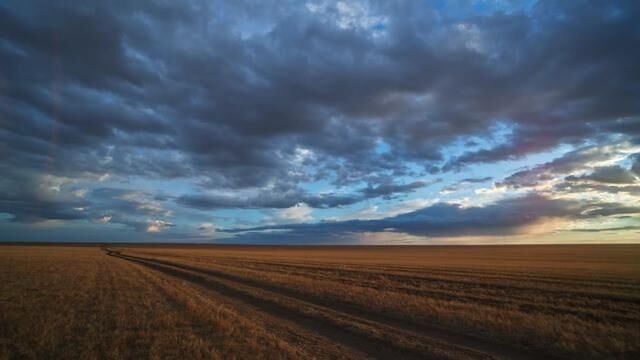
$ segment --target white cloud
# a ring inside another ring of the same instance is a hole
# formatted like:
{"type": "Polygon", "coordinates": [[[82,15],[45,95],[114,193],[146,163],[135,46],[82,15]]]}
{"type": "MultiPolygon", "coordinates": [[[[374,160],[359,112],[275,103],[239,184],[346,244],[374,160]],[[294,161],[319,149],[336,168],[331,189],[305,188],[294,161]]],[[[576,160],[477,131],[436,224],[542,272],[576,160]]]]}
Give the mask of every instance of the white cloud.
{"type": "Polygon", "coordinates": [[[59,194],[63,193],[65,188],[72,184],[76,183],[77,180],[67,177],[62,177],[48,174],[41,177],[39,183],[39,190],[40,194],[46,198],[58,196],[59,194]]]}
{"type": "Polygon", "coordinates": [[[300,203],[295,206],[277,211],[275,215],[272,219],[276,222],[292,222],[296,223],[301,222],[307,222],[313,220],[312,209],[307,205],[303,203],[300,203]]]}
{"type": "Polygon", "coordinates": [[[175,226],[171,223],[163,220],[148,220],[147,223],[146,232],[151,233],[159,233],[163,231],[167,228],[173,226],[175,226]]]}
{"type": "Polygon", "coordinates": [[[84,198],[88,192],[88,189],[84,188],[80,188],[82,189],[78,189],[74,191],[73,190],[73,195],[79,198],[84,198]]]}
{"type": "Polygon", "coordinates": [[[208,236],[213,235],[216,231],[215,225],[212,223],[202,223],[197,226],[197,230],[203,235],[207,235],[208,236]]]}
{"type": "Polygon", "coordinates": [[[468,23],[459,23],[455,25],[455,32],[460,38],[461,43],[466,49],[474,51],[480,53],[484,53],[486,50],[481,31],[477,25],[468,23]]]}
{"type": "Polygon", "coordinates": [[[134,191],[123,194],[119,198],[119,199],[133,203],[137,204],[137,209],[159,214],[169,217],[173,215],[172,211],[164,208],[158,201],[148,194],[140,191],[134,191]]]}
{"type": "Polygon", "coordinates": [[[110,222],[112,218],[112,216],[110,215],[106,215],[99,217],[92,220],[92,222],[100,224],[105,224],[110,222]]]}
{"type": "Polygon", "coordinates": [[[372,31],[372,35],[378,36],[384,32],[376,26],[380,25],[385,25],[388,21],[388,17],[374,14],[368,3],[363,1],[342,1],[338,2],[334,5],[326,1],[313,2],[305,3],[306,10],[322,18],[323,20],[332,22],[342,29],[364,29],[372,31]]]}

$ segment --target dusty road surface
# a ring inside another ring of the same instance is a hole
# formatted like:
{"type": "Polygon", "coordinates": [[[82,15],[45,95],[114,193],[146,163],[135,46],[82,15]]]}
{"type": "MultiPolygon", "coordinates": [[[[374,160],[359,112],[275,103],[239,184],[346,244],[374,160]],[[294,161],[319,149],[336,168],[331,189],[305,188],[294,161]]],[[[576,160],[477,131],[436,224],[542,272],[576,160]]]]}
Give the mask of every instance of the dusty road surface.
{"type": "Polygon", "coordinates": [[[0,359],[25,358],[247,358],[337,359],[342,358],[441,359],[640,358],[640,245],[436,247],[273,247],[191,246],[4,246],[0,246],[0,359]]]}

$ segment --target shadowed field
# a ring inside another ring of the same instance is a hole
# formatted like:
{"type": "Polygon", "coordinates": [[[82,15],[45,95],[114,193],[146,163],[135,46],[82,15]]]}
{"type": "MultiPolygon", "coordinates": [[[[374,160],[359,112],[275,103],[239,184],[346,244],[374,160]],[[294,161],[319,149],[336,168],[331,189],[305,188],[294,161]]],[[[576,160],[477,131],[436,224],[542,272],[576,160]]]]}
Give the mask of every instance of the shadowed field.
{"type": "Polygon", "coordinates": [[[220,246],[117,246],[102,248],[95,246],[0,246],[0,358],[301,358],[487,359],[492,358],[532,359],[549,358],[637,358],[640,354],[640,245],[570,245],[564,246],[410,247],[242,247],[220,246]]]}

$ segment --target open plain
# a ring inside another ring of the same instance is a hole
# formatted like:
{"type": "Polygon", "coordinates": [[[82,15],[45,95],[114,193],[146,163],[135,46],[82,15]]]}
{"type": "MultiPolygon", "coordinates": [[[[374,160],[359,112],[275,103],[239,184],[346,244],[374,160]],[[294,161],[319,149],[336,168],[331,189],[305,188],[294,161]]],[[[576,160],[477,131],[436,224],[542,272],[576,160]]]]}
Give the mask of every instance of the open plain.
{"type": "Polygon", "coordinates": [[[0,358],[191,358],[298,358],[489,359],[637,358],[640,354],[640,245],[617,245],[370,247],[166,246],[18,246],[0,245],[0,358]]]}

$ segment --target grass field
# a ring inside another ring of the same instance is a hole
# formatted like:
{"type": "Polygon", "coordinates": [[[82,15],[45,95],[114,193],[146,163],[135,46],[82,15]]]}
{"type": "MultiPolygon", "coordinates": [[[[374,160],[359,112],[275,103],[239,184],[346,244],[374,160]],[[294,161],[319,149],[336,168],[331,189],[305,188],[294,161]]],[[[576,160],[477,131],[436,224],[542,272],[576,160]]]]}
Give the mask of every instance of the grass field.
{"type": "Polygon", "coordinates": [[[576,358],[640,358],[640,245],[437,247],[242,247],[220,246],[119,246],[104,248],[97,246],[0,246],[0,359],[25,358],[249,358],[321,358],[466,359],[489,358],[531,359],[576,358]]]}

